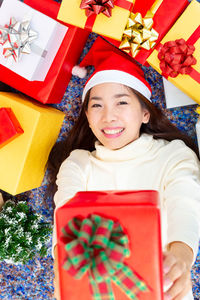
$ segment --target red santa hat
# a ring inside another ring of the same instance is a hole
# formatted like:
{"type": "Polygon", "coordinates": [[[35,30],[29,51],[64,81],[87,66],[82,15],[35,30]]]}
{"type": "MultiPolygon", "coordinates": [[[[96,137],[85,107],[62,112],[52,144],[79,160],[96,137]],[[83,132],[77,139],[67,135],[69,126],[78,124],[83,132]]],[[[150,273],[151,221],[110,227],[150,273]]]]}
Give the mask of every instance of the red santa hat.
{"type": "Polygon", "coordinates": [[[86,95],[89,90],[93,87],[99,84],[106,83],[119,83],[135,89],[150,101],[151,93],[151,87],[145,79],[143,70],[133,61],[133,59],[100,37],[98,37],[94,43],[89,51],[83,59],[79,66],[75,66],[72,71],[72,74],[83,78],[87,72],[84,66],[94,65],[95,70],[92,74],[87,81],[83,90],[82,101],[84,101],[86,95]]]}

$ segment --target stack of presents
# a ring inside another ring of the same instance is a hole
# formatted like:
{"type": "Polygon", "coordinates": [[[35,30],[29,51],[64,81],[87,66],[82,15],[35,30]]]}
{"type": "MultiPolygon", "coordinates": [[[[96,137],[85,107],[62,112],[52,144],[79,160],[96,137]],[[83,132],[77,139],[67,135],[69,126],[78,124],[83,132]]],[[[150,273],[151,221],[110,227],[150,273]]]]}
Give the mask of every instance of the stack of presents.
{"type": "MultiPolygon", "coordinates": [[[[134,0],[63,0],[57,2],[53,0],[0,0],[0,81],[23,93],[0,92],[0,189],[12,195],[16,195],[41,186],[49,153],[57,139],[64,119],[64,113],[47,104],[60,103],[71,77],[72,67],[76,65],[90,32],[94,32],[104,37],[113,47],[117,47],[142,65],[151,66],[163,76],[167,108],[198,103],[200,99],[200,3],[194,0],[190,3],[186,0],[134,0]]],[[[79,299],[85,300],[94,299],[128,299],[155,300],[162,299],[162,262],[160,232],[160,215],[158,195],[155,191],[119,192],[80,192],[67,204],[57,210],[57,226],[61,299],[79,299]],[[98,252],[102,246],[106,251],[99,252],[98,259],[90,261],[91,251],[98,252]],[[81,238],[87,246],[87,239],[93,241],[94,248],[82,248],[81,238]],[[148,226],[144,227],[140,224],[144,218],[148,226]]],[[[197,133],[200,137],[199,125],[197,121],[197,133]]]]}

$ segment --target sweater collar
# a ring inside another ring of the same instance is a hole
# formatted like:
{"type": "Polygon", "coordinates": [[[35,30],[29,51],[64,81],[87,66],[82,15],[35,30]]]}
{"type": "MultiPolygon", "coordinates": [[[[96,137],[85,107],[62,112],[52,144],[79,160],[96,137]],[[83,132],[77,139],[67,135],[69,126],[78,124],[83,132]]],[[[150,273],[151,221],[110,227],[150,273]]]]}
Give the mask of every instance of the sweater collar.
{"type": "Polygon", "coordinates": [[[143,155],[147,152],[153,147],[154,141],[152,136],[148,134],[142,134],[138,139],[125,146],[122,148],[115,150],[111,150],[105,147],[98,141],[95,142],[95,145],[96,151],[93,152],[93,154],[96,158],[104,161],[108,161],[112,162],[117,161],[123,161],[130,160],[143,155]]]}

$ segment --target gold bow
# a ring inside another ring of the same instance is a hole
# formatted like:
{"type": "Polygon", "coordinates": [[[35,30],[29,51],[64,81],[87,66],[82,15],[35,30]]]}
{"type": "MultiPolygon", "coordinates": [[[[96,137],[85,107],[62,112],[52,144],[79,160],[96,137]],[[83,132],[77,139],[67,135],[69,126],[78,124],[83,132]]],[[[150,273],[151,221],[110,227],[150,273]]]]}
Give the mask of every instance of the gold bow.
{"type": "Polygon", "coordinates": [[[128,19],[128,21],[125,29],[123,35],[121,43],[119,47],[119,48],[128,53],[131,52],[131,54],[134,58],[136,56],[141,48],[148,50],[149,50],[154,47],[159,34],[152,28],[153,24],[153,19],[147,15],[146,15],[143,19],[141,14],[139,13],[133,14],[135,13],[131,13],[128,19]]]}

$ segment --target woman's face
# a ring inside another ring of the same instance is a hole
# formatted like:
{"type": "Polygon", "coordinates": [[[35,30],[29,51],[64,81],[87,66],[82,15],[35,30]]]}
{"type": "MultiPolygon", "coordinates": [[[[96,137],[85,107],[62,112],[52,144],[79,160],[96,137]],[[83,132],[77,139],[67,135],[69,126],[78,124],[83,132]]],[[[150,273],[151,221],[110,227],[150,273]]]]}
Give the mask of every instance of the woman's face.
{"type": "Polygon", "coordinates": [[[148,123],[150,115],[148,111],[142,107],[136,95],[132,93],[132,91],[122,84],[114,83],[105,83],[94,86],[91,90],[86,114],[91,130],[100,142],[102,144],[109,149],[118,149],[123,147],[133,141],[138,139],[140,130],[142,123],[148,123]]]}

